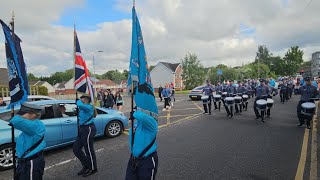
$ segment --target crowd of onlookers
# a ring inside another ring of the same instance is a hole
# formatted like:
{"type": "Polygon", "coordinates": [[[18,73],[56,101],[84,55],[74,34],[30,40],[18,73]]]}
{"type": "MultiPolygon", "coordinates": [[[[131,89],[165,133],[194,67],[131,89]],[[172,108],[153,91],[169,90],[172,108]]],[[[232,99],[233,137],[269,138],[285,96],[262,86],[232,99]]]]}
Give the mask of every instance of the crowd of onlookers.
{"type": "Polygon", "coordinates": [[[116,91],[114,94],[110,89],[103,90],[105,89],[100,89],[97,94],[97,99],[99,102],[101,107],[112,109],[116,106],[117,110],[121,111],[121,110],[124,105],[123,97],[121,96],[120,91],[116,91]]]}

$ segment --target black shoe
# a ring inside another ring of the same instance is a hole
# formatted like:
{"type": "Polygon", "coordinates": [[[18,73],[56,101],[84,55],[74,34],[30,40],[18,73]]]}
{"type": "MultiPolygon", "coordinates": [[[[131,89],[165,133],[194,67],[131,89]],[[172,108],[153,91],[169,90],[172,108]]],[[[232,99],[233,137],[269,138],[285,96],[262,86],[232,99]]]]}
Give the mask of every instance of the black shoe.
{"type": "Polygon", "coordinates": [[[256,119],[258,119],[262,116],[256,116],[256,119]]]}
{"type": "Polygon", "coordinates": [[[209,115],[211,115],[211,112],[209,112],[209,115]]]}
{"type": "Polygon", "coordinates": [[[86,171],[87,170],[84,166],[83,169],[76,174],[79,176],[83,175],[86,171]]]}
{"type": "Polygon", "coordinates": [[[94,171],[95,170],[88,169],[87,168],[85,172],[82,176],[82,177],[86,177],[92,175],[94,171]]]}
{"type": "Polygon", "coordinates": [[[300,123],[296,126],[301,127],[304,125],[300,123]]]}
{"type": "Polygon", "coordinates": [[[231,115],[229,114],[228,113],[226,117],[229,117],[231,115]]]}
{"type": "Polygon", "coordinates": [[[264,119],[260,119],[262,120],[260,121],[264,123],[265,122],[264,119]]]}
{"type": "Polygon", "coordinates": [[[309,125],[307,125],[307,129],[311,129],[311,126],[309,125]]]}
{"type": "Polygon", "coordinates": [[[230,117],[231,117],[232,119],[233,115],[232,113],[230,117]]]}

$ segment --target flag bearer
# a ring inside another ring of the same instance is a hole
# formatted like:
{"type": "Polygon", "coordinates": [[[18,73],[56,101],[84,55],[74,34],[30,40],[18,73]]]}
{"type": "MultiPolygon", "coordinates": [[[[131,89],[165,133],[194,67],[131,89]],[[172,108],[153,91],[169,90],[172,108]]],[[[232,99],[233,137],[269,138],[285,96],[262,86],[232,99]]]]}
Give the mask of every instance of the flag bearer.
{"type": "Polygon", "coordinates": [[[96,128],[94,123],[94,119],[95,115],[94,108],[90,103],[91,101],[91,97],[86,95],[80,96],[80,100],[77,100],[77,104],[79,111],[79,124],[80,124],[78,136],[73,146],[73,151],[75,155],[80,161],[82,165],[82,170],[78,172],[78,175],[81,176],[86,177],[97,172],[97,168],[96,157],[93,144],[93,141],[96,134],[96,128]],[[85,154],[82,149],[83,147],[85,151],[85,154]]]}
{"type": "Polygon", "coordinates": [[[42,179],[44,172],[45,162],[43,154],[43,150],[46,146],[46,143],[44,139],[45,133],[45,126],[39,119],[41,115],[41,111],[43,108],[39,106],[28,103],[23,103],[21,107],[16,116],[13,117],[10,121],[10,125],[22,132],[17,139],[16,144],[16,154],[18,158],[17,163],[17,169],[16,173],[15,180],[30,180],[34,179],[38,180],[42,179]]]}

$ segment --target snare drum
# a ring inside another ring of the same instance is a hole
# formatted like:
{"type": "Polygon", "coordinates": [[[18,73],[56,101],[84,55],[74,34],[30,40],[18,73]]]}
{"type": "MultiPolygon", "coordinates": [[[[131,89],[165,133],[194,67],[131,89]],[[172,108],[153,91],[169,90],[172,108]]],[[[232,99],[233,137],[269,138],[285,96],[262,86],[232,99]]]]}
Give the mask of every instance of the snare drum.
{"type": "Polygon", "coordinates": [[[268,108],[272,108],[274,101],[273,99],[269,98],[267,100],[267,106],[268,108]]]}
{"type": "Polygon", "coordinates": [[[240,104],[242,100],[241,96],[235,96],[234,99],[236,104],[240,104]]]}
{"type": "Polygon", "coordinates": [[[237,93],[237,97],[238,96],[242,97],[242,93],[237,93]]]}
{"type": "Polygon", "coordinates": [[[301,113],[305,115],[311,116],[315,113],[315,109],[316,109],[315,103],[310,102],[307,102],[302,104],[301,105],[302,108],[301,113]]]}
{"type": "Polygon", "coordinates": [[[230,97],[235,97],[237,95],[235,94],[230,93],[229,96],[230,97]]]}
{"type": "Polygon", "coordinates": [[[223,92],[222,95],[222,99],[225,99],[227,95],[227,92],[223,92]]]}
{"type": "Polygon", "coordinates": [[[248,95],[243,95],[242,97],[244,102],[246,102],[248,99],[248,95]]]}
{"type": "Polygon", "coordinates": [[[233,97],[226,97],[225,100],[226,105],[229,106],[233,105],[235,100],[234,99],[233,97]]]}
{"type": "Polygon", "coordinates": [[[263,99],[259,99],[261,100],[257,100],[256,103],[257,107],[256,105],[257,110],[265,111],[264,110],[266,109],[267,105],[267,101],[263,99]]]}
{"type": "Polygon", "coordinates": [[[214,101],[217,102],[219,102],[221,99],[221,95],[214,95],[213,98],[214,96],[214,101]]]}
{"type": "Polygon", "coordinates": [[[208,102],[209,96],[205,95],[204,94],[201,98],[201,99],[203,102],[203,104],[206,104],[208,102]]]}

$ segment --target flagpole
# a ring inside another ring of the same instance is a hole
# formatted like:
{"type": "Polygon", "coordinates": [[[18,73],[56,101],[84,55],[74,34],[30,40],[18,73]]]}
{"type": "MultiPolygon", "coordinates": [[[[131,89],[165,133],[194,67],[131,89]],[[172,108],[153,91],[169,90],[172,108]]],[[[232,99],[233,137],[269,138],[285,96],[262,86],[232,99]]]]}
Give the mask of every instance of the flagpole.
{"type": "MultiPolygon", "coordinates": [[[[15,127],[11,126],[12,143],[12,149],[13,165],[13,178],[17,177],[16,176],[16,154],[15,139],[15,135],[14,128],[15,127]]],[[[14,24],[14,20],[15,14],[14,16],[14,11],[12,11],[12,19],[10,23],[12,31],[12,38],[14,46],[15,48],[15,41],[14,24]]],[[[14,107],[12,104],[11,109],[11,118],[15,117],[14,116],[14,107]]]]}
{"type": "MultiPolygon", "coordinates": [[[[76,71],[75,73],[75,69],[76,53],[76,37],[75,39],[76,35],[76,26],[74,22],[74,42],[73,53],[74,57],[73,55],[74,59],[74,80],[76,76],[75,75],[76,71]]],[[[77,133],[79,137],[79,110],[78,105],[76,109],[77,123],[77,133]]],[[[76,97],[75,102],[77,105],[78,96],[77,89],[76,91],[76,97]]]]}
{"type": "MultiPolygon", "coordinates": [[[[133,148],[134,140],[134,134],[135,136],[134,129],[134,119],[133,115],[134,111],[134,86],[132,78],[131,79],[131,111],[130,115],[131,125],[131,149],[133,148]]],[[[133,9],[135,6],[135,0],[133,0],[133,9]]]]}

